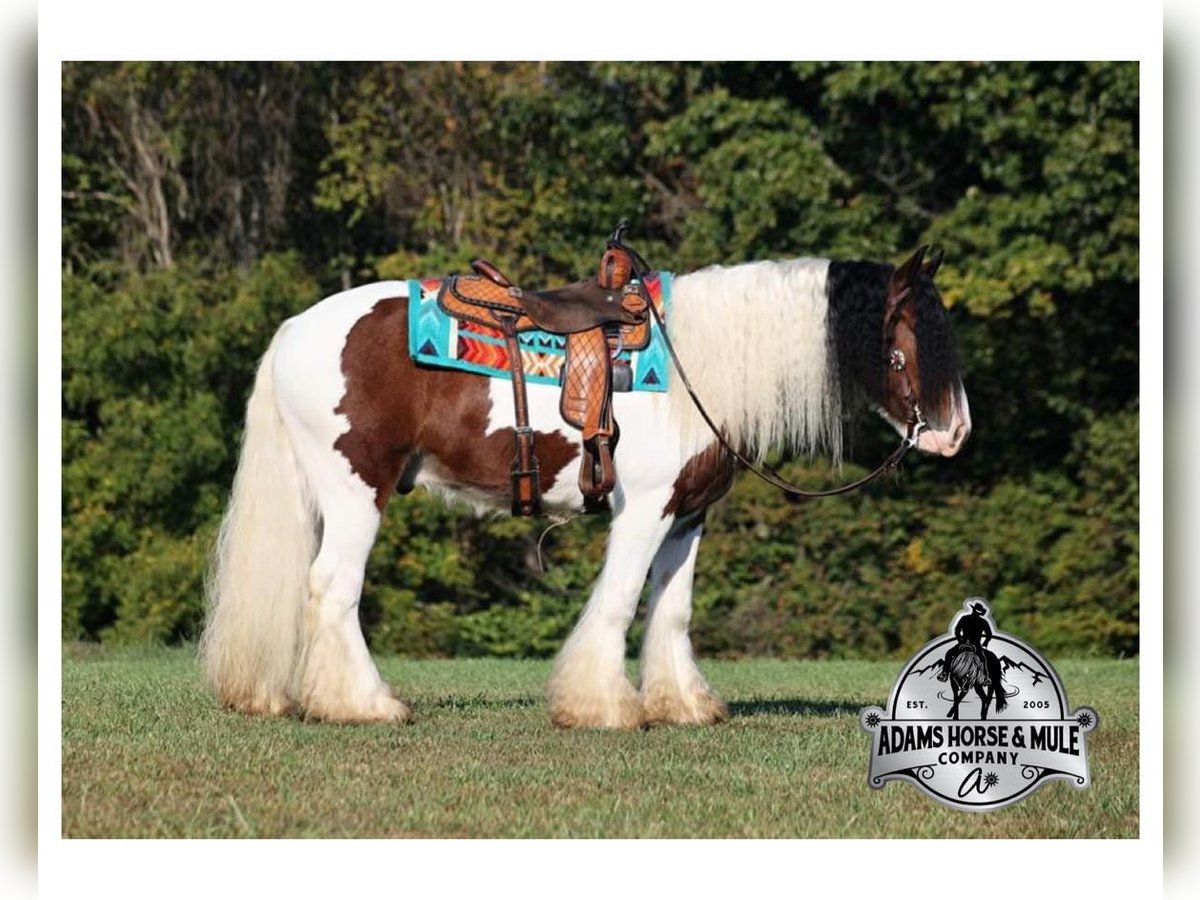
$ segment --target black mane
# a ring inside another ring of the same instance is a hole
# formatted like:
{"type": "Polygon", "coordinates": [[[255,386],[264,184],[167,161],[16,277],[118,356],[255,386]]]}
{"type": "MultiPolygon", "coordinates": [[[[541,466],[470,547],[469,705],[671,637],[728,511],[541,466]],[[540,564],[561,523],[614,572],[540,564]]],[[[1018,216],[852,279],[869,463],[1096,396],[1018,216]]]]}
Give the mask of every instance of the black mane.
{"type": "MultiPolygon", "coordinates": [[[[827,279],[827,334],[845,400],[853,400],[856,391],[876,403],[882,397],[887,366],[883,344],[882,323],[889,280],[895,267],[889,264],[864,261],[830,261],[827,279]]],[[[932,279],[923,274],[919,276],[915,303],[917,349],[922,408],[936,410],[946,391],[953,388],[960,380],[959,357],[947,314],[932,279]]]]}

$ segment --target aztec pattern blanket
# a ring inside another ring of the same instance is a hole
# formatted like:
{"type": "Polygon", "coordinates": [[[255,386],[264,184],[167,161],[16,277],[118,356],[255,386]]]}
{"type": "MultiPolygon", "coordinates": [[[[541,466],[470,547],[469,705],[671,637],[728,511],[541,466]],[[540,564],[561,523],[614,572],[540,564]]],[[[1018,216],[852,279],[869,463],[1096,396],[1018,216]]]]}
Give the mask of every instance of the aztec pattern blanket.
{"type": "MultiPolygon", "coordinates": [[[[409,354],[419,364],[466,371],[497,378],[512,379],[503,335],[498,330],[457,320],[443,313],[436,299],[443,279],[409,279],[409,354]]],[[[558,386],[560,371],[565,358],[566,337],[539,331],[530,331],[518,335],[527,382],[558,386]]],[[[631,363],[634,391],[666,392],[668,386],[669,360],[658,324],[652,321],[650,344],[639,352],[622,351],[617,357],[631,363]]],[[[648,295],[665,320],[669,313],[671,273],[655,271],[644,279],[648,295]]]]}

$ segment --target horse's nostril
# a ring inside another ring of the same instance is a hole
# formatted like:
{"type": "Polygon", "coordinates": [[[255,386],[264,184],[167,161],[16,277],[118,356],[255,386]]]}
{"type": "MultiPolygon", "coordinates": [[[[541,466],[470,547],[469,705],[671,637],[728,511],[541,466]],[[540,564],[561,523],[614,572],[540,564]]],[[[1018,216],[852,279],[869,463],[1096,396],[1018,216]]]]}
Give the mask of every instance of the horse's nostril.
{"type": "Polygon", "coordinates": [[[956,454],[966,439],[971,429],[959,420],[950,428],[946,437],[939,451],[943,456],[952,456],[956,454]]]}

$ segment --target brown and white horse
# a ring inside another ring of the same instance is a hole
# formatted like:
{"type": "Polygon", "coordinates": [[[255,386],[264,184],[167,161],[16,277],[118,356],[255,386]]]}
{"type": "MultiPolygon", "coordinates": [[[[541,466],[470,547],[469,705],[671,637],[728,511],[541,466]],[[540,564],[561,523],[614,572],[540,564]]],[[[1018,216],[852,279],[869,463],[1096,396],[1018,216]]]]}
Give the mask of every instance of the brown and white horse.
{"type": "MultiPolygon", "coordinates": [[[[468,373],[417,366],[407,354],[407,284],[383,281],[336,294],[282,324],[261,361],[248,407],[241,458],[214,557],[201,653],[206,677],[223,705],[249,713],[286,714],[339,722],[405,722],[411,711],[380,678],[363,637],[357,613],[367,559],[389,497],[423,487],[485,509],[508,508],[515,405],[509,383],[468,373]]],[[[950,329],[933,277],[940,259],[925,262],[923,248],[901,266],[807,258],[708,268],[674,279],[668,331],[697,393],[732,444],[753,458],[779,447],[840,457],[843,411],[865,400],[902,434],[918,400],[928,426],[915,445],[927,454],[954,455],[972,427],[950,329]],[[895,350],[908,365],[899,373],[895,350]]],[[[727,709],[698,672],[688,635],[694,569],[706,508],[730,489],[736,468],[673,375],[670,392],[616,394],[614,410],[622,428],[606,560],[581,616],[557,658],[549,687],[550,715],[557,726],[631,728],[652,722],[710,724],[726,718],[727,709]],[[625,640],[648,572],[650,600],[637,689],[625,677],[625,640]]],[[[531,384],[527,390],[546,508],[576,512],[584,506],[575,478],[580,439],[559,417],[557,388],[531,384]]]]}

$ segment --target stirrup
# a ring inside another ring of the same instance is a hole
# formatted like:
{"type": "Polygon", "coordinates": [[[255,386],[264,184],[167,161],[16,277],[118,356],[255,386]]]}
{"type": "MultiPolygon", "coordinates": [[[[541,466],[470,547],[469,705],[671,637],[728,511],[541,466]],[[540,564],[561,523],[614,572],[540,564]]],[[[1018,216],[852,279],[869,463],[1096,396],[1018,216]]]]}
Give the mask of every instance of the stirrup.
{"type": "Polygon", "coordinates": [[[598,435],[591,440],[584,442],[583,451],[579,475],[579,487],[585,498],[595,501],[602,499],[614,489],[616,477],[613,461],[611,439],[604,435],[598,435]]]}

